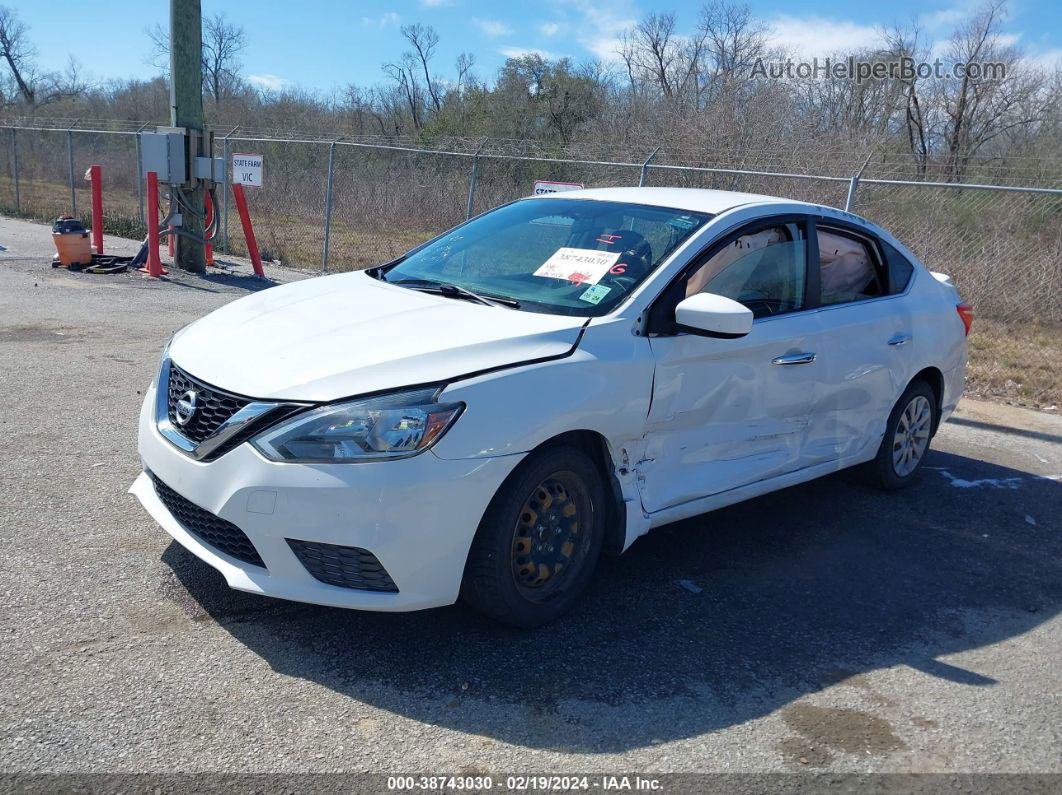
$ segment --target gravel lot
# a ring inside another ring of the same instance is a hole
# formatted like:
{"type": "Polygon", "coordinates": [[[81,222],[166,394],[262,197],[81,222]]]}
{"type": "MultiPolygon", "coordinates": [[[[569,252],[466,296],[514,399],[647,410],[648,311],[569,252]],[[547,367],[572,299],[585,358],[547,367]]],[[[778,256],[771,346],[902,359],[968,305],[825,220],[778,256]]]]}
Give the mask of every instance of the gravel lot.
{"type": "MultiPolygon", "coordinates": [[[[0,657],[0,771],[349,771],[404,772],[929,771],[1062,772],[1062,418],[972,401],[941,431],[921,483],[898,496],[869,490],[844,473],[653,532],[622,557],[606,560],[581,611],[554,627],[528,634],[502,629],[460,607],[403,615],[376,615],[288,603],[231,591],[215,572],[170,541],[126,491],[139,470],[135,444],[137,411],[167,336],[194,318],[261,285],[243,263],[234,274],[152,283],[138,275],[95,276],[51,270],[48,227],[0,220],[0,450],[2,653],[0,657]],[[691,580],[704,590],[691,594],[678,581],[691,580]]],[[[298,275],[277,269],[268,274],[281,282],[298,275]]]]}

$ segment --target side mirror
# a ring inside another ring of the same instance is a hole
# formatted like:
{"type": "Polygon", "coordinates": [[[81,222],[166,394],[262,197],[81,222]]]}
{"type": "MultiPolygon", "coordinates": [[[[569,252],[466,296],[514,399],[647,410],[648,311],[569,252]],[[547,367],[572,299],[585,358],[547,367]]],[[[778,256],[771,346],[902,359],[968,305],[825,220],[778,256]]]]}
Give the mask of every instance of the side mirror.
{"type": "Polygon", "coordinates": [[[746,336],[752,329],[753,317],[752,311],[740,303],[724,296],[708,293],[698,293],[684,299],[676,306],[675,319],[679,330],[696,335],[728,339],[746,336]]]}

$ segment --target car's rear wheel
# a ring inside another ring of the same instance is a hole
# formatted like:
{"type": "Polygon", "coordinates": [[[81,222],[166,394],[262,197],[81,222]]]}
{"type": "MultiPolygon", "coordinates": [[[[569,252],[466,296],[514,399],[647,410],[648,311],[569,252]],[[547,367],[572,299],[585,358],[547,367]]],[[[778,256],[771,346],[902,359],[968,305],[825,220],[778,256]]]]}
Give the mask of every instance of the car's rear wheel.
{"type": "Polygon", "coordinates": [[[867,473],[874,484],[889,490],[902,488],[915,480],[923,465],[928,452],[931,439],[937,425],[939,412],[935,395],[931,387],[923,381],[919,380],[912,383],[897,402],[888,420],[886,431],[876,458],[867,466],[867,473]]]}
{"type": "Polygon", "coordinates": [[[463,599],[482,612],[502,622],[521,627],[534,627],[549,622],[568,611],[582,594],[595,569],[602,545],[605,491],[596,465],[584,451],[568,446],[543,450],[524,461],[504,483],[490,504],[477,531],[466,566],[462,590],[463,599]]]}

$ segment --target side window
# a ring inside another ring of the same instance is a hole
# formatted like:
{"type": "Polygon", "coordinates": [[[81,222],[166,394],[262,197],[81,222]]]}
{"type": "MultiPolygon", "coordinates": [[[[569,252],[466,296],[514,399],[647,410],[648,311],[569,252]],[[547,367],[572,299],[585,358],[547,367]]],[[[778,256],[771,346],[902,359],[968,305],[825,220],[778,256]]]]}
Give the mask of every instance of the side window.
{"type": "Polygon", "coordinates": [[[821,292],[821,305],[826,306],[878,297],[886,294],[873,253],[867,243],[860,239],[828,228],[818,227],[817,232],[820,266],[821,292]]]}
{"type": "Polygon", "coordinates": [[[686,287],[686,296],[701,292],[715,293],[736,300],[749,308],[757,318],[798,310],[803,306],[805,291],[805,241],[800,225],[790,223],[767,228],[737,237],[707,260],[689,277],[686,287]]]}
{"type": "Polygon", "coordinates": [[[908,258],[888,243],[882,242],[882,246],[885,250],[888,262],[888,291],[890,295],[902,293],[906,288],[913,274],[914,266],[908,258]]]}

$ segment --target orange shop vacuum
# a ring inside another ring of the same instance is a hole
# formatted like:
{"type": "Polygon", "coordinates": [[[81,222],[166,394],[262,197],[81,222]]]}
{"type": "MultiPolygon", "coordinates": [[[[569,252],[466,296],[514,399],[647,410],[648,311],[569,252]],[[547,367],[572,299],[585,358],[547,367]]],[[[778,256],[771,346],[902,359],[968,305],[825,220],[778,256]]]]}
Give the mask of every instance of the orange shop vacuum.
{"type": "Polygon", "coordinates": [[[138,264],[138,260],[146,258],[146,247],[141,250],[136,257],[102,255],[94,253],[89,238],[89,234],[81,220],[65,215],[54,220],[52,231],[53,242],[57,252],[52,258],[52,268],[64,267],[70,270],[84,270],[91,273],[117,273],[125,270],[132,264],[138,264]]]}
{"type": "Polygon", "coordinates": [[[93,254],[89,239],[89,235],[81,220],[65,215],[54,220],[52,230],[53,242],[57,252],[54,256],[52,263],[53,267],[64,267],[74,270],[79,270],[92,264],[93,254]]]}

